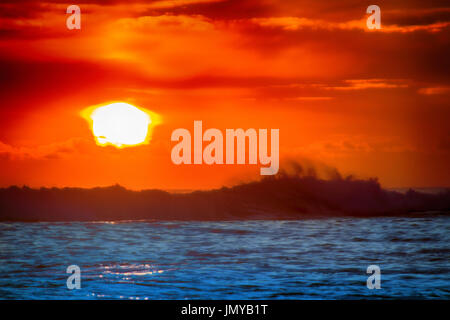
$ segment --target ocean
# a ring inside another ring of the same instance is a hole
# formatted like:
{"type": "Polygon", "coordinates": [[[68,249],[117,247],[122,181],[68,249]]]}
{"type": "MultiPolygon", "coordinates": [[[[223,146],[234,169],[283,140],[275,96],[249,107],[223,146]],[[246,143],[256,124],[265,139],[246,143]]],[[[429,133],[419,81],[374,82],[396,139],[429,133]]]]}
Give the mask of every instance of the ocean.
{"type": "Polygon", "coordinates": [[[0,223],[0,299],[137,299],[142,300],[165,299],[450,299],[450,219],[446,216],[413,217],[333,218],[290,220],[261,220],[206,222],[198,221],[157,221],[85,222],[22,222],[0,223]],[[81,272],[81,289],[68,290],[66,283],[69,275],[66,270],[69,265],[77,265],[81,272]],[[368,289],[366,283],[369,276],[366,269],[370,265],[379,265],[381,289],[368,289]]]}

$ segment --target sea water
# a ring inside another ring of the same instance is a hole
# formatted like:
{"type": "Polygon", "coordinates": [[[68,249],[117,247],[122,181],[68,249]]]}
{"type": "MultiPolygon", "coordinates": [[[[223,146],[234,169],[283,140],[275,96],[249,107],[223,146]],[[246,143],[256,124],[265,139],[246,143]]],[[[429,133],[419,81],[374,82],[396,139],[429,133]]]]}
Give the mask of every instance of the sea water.
{"type": "Polygon", "coordinates": [[[0,299],[245,299],[394,299],[401,298],[450,299],[450,219],[446,215],[408,218],[338,218],[285,221],[168,222],[158,221],[43,223],[0,223],[0,299]],[[69,265],[78,265],[81,271],[81,289],[68,290],[66,283],[69,276],[66,272],[69,265]],[[367,268],[370,264],[379,266],[381,274],[381,289],[367,289],[367,268]]]}

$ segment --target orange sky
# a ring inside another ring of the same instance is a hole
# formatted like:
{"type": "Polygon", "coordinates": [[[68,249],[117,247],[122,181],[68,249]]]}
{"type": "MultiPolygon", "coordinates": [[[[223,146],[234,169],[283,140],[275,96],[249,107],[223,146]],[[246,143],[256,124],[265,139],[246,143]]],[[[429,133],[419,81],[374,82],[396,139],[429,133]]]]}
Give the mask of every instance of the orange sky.
{"type": "Polygon", "coordinates": [[[60,1],[43,1],[7,0],[0,3],[0,168],[0,186],[18,185],[41,186],[102,186],[118,183],[132,189],[152,188],[175,189],[213,188],[259,178],[259,165],[174,165],[171,161],[171,132],[179,127],[193,130],[193,120],[202,120],[204,128],[280,128],[280,166],[289,159],[306,159],[335,167],[345,174],[354,174],[359,177],[377,177],[384,187],[421,186],[450,186],[450,136],[449,127],[450,65],[450,6],[448,1],[376,1],[381,9],[382,30],[366,30],[366,8],[373,2],[352,0],[324,1],[227,0],[103,1],[98,0],[76,1],[82,12],[81,30],[67,30],[66,23],[68,2],[60,1]],[[86,107],[110,101],[124,101],[160,114],[163,122],[154,129],[150,145],[121,149],[97,146],[86,122],[78,113],[86,107]]]}

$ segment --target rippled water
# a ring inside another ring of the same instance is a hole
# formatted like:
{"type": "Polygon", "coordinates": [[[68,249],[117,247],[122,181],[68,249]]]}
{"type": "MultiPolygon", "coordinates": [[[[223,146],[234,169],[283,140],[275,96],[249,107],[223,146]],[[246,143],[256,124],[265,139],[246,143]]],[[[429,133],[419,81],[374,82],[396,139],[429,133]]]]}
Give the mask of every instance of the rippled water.
{"type": "Polygon", "coordinates": [[[238,299],[405,298],[450,298],[450,220],[447,216],[422,218],[323,219],[290,221],[180,222],[159,222],[151,221],[112,223],[0,223],[0,298],[7,299],[238,299]],[[81,290],[67,290],[66,267],[75,264],[81,268],[81,290]],[[368,290],[366,269],[371,263],[381,267],[381,290],[368,290]]]}

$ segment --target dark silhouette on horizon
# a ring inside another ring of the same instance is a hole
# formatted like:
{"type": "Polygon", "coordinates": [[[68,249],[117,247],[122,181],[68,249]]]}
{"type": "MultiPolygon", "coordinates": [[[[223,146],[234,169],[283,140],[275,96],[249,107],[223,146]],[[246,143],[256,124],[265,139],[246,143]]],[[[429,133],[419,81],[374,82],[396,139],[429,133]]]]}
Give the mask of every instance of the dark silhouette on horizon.
{"type": "Polygon", "coordinates": [[[281,173],[277,176],[265,178],[260,181],[243,184],[228,188],[179,194],[158,190],[131,191],[120,186],[100,187],[90,189],[76,188],[49,188],[33,189],[26,187],[12,187],[0,189],[0,221],[101,221],[150,219],[167,220],[222,220],[245,219],[293,219],[338,216],[368,217],[377,216],[410,215],[417,213],[433,213],[448,214],[450,210],[450,189],[437,194],[422,193],[413,190],[403,193],[382,189],[375,179],[364,180],[336,177],[330,180],[322,180],[313,175],[309,176],[290,175],[281,173]]]}

